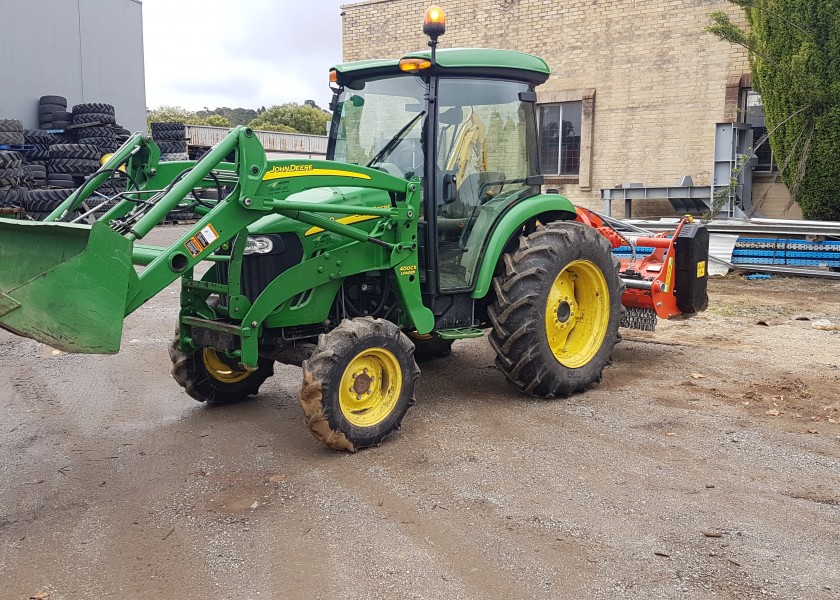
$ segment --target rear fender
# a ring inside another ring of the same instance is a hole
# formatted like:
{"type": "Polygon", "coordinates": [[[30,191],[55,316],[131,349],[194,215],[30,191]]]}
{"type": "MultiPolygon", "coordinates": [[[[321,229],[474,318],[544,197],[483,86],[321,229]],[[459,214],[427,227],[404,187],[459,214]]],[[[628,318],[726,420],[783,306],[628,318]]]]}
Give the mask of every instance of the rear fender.
{"type": "Polygon", "coordinates": [[[577,216],[574,205],[566,198],[558,194],[541,194],[521,201],[506,210],[496,224],[489,237],[483,256],[483,260],[476,279],[476,287],[471,297],[478,299],[483,298],[490,290],[497,266],[509,242],[522,231],[524,226],[531,221],[546,222],[561,220],[574,220],[577,216]]]}

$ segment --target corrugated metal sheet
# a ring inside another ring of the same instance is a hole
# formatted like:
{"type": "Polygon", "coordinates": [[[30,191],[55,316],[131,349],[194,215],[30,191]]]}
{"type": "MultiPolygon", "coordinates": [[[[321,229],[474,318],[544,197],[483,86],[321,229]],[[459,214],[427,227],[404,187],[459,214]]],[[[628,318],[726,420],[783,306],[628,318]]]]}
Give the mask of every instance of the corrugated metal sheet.
{"type": "Polygon", "coordinates": [[[732,256],[734,248],[739,236],[737,235],[715,234],[710,234],[710,244],[709,253],[712,258],[717,260],[712,260],[708,266],[709,275],[724,275],[729,272],[729,267],[723,263],[732,263],[732,256]]]}
{"type": "MultiPolygon", "coordinates": [[[[269,153],[279,153],[299,155],[315,155],[322,156],[326,155],[328,137],[323,136],[262,131],[256,131],[257,136],[265,149],[269,153]]],[[[186,125],[186,135],[191,146],[211,147],[223,139],[229,132],[229,128],[206,126],[186,125]]]]}

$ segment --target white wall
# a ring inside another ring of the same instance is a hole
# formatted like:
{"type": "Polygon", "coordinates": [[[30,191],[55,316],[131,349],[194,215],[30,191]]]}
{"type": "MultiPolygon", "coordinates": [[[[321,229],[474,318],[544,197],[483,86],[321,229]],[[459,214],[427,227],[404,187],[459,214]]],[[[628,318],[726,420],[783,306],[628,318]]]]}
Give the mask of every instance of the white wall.
{"type": "Polygon", "coordinates": [[[0,0],[0,118],[18,118],[30,129],[38,126],[38,98],[44,95],[65,96],[68,100],[68,110],[75,104],[86,102],[104,102],[115,105],[117,121],[131,131],[145,130],[145,91],[142,24],[142,4],[137,0],[0,0]]]}

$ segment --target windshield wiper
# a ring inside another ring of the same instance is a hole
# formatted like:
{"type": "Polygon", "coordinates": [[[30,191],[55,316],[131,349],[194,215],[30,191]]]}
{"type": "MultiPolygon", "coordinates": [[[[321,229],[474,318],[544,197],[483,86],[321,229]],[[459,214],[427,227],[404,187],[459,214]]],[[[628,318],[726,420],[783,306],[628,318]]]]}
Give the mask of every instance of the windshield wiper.
{"type": "Polygon", "coordinates": [[[396,133],[382,149],[367,163],[366,167],[370,167],[374,164],[379,162],[386,156],[401,142],[405,135],[413,126],[417,121],[425,115],[425,111],[421,111],[396,133]]]}

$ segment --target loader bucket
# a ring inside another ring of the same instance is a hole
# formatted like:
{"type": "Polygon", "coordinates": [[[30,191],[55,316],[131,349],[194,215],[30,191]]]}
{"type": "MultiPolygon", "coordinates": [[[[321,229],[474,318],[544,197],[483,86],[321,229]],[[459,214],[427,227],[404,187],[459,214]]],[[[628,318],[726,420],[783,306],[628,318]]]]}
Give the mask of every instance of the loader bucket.
{"type": "Polygon", "coordinates": [[[58,223],[45,223],[0,219],[0,327],[67,352],[112,354],[119,351],[129,283],[134,272],[131,262],[131,241],[111,230],[105,223],[97,222],[92,226],[58,223]]]}

